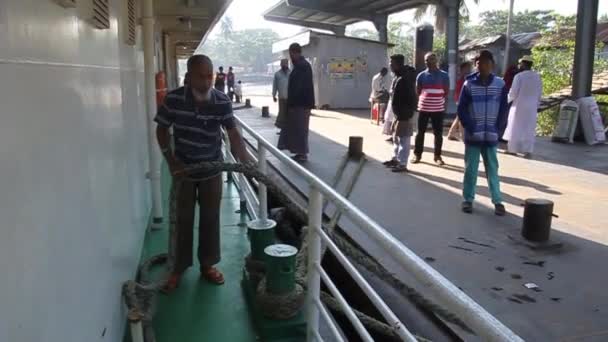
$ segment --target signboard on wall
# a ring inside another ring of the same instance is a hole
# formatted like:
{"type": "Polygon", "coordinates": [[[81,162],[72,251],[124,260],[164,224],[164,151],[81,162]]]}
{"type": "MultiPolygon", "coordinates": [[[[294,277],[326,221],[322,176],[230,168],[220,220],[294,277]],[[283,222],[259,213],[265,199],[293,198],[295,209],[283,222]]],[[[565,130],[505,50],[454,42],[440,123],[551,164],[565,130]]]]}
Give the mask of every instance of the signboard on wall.
{"type": "Polygon", "coordinates": [[[356,71],[358,72],[362,72],[364,73],[368,71],[367,58],[363,56],[360,56],[356,58],[356,71]]]}
{"type": "Polygon", "coordinates": [[[331,79],[353,79],[355,70],[356,60],[352,58],[332,57],[334,58],[330,58],[328,69],[331,79]]]}

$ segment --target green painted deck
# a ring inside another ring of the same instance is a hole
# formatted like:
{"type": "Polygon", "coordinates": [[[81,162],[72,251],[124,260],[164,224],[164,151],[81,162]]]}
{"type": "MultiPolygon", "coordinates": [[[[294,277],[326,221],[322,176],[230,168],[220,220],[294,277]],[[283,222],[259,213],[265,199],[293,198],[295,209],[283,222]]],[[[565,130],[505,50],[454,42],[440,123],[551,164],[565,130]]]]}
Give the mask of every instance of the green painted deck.
{"type": "MultiPolygon", "coordinates": [[[[248,217],[239,215],[239,199],[236,187],[231,183],[224,183],[221,217],[221,230],[222,260],[218,267],[224,274],[226,282],[223,286],[212,285],[200,279],[198,260],[196,260],[197,236],[198,230],[195,226],[195,265],[185,273],[178,289],[169,296],[160,294],[158,298],[158,307],[154,322],[155,335],[158,342],[213,342],[217,341],[236,342],[256,341],[256,333],[249,317],[248,309],[241,285],[242,271],[245,256],[249,251],[246,227],[238,225],[247,221],[248,217]]],[[[167,251],[168,223],[166,223],[162,230],[149,231],[145,239],[142,259],[167,251]]],[[[168,217],[168,198],[170,182],[166,168],[163,172],[163,194],[165,199],[165,209],[168,217]]]]}

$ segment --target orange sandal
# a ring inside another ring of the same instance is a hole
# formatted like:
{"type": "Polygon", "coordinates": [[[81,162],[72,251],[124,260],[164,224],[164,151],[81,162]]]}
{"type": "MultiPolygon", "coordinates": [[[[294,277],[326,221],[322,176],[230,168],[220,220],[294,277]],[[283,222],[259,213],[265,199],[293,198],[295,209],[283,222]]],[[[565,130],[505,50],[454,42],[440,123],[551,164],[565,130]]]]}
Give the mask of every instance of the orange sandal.
{"type": "Polygon", "coordinates": [[[201,276],[208,281],[212,283],[217,285],[221,285],[224,284],[224,277],[223,275],[217,268],[213,267],[207,267],[209,268],[202,269],[201,272],[201,276]]]}
{"type": "Polygon", "coordinates": [[[179,287],[179,283],[180,281],[181,275],[176,273],[172,273],[167,280],[166,284],[159,290],[164,294],[168,294],[172,292],[179,287]]]}

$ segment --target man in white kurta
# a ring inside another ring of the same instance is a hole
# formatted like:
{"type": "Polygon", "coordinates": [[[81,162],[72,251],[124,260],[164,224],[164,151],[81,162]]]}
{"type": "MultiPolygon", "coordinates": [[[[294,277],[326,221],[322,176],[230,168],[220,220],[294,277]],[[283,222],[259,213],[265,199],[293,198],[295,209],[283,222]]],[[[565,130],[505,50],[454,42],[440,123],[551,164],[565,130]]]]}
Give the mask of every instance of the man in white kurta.
{"type": "Polygon", "coordinates": [[[509,115],[508,122],[503,138],[508,141],[508,153],[515,154],[522,154],[527,157],[531,157],[534,147],[536,133],[537,117],[537,110],[542,94],[542,82],[540,76],[537,72],[531,70],[533,62],[531,56],[525,56],[520,59],[520,71],[515,77],[510,91],[508,97],[509,102],[512,102],[509,115]]]}

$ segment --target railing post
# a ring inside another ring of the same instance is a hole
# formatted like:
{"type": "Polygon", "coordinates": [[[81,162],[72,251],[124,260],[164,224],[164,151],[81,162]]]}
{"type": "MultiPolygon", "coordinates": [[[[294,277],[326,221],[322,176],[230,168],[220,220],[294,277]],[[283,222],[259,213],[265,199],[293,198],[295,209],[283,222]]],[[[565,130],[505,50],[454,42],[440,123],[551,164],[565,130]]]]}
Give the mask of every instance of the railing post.
{"type": "Polygon", "coordinates": [[[307,269],[308,273],[307,286],[307,299],[306,303],[307,307],[307,341],[313,341],[319,328],[319,311],[315,303],[320,299],[320,275],[316,267],[316,265],[321,263],[321,238],[318,232],[321,228],[322,222],[322,212],[323,198],[321,192],[317,189],[311,186],[309,195],[308,216],[308,232],[309,236],[307,269]]]}
{"type": "MultiPolygon", "coordinates": [[[[267,186],[261,182],[259,182],[258,194],[259,200],[259,219],[263,221],[267,219],[268,217],[267,190],[267,186]]],[[[266,148],[260,143],[258,143],[258,169],[262,174],[266,174],[267,172],[266,148]]]]}

